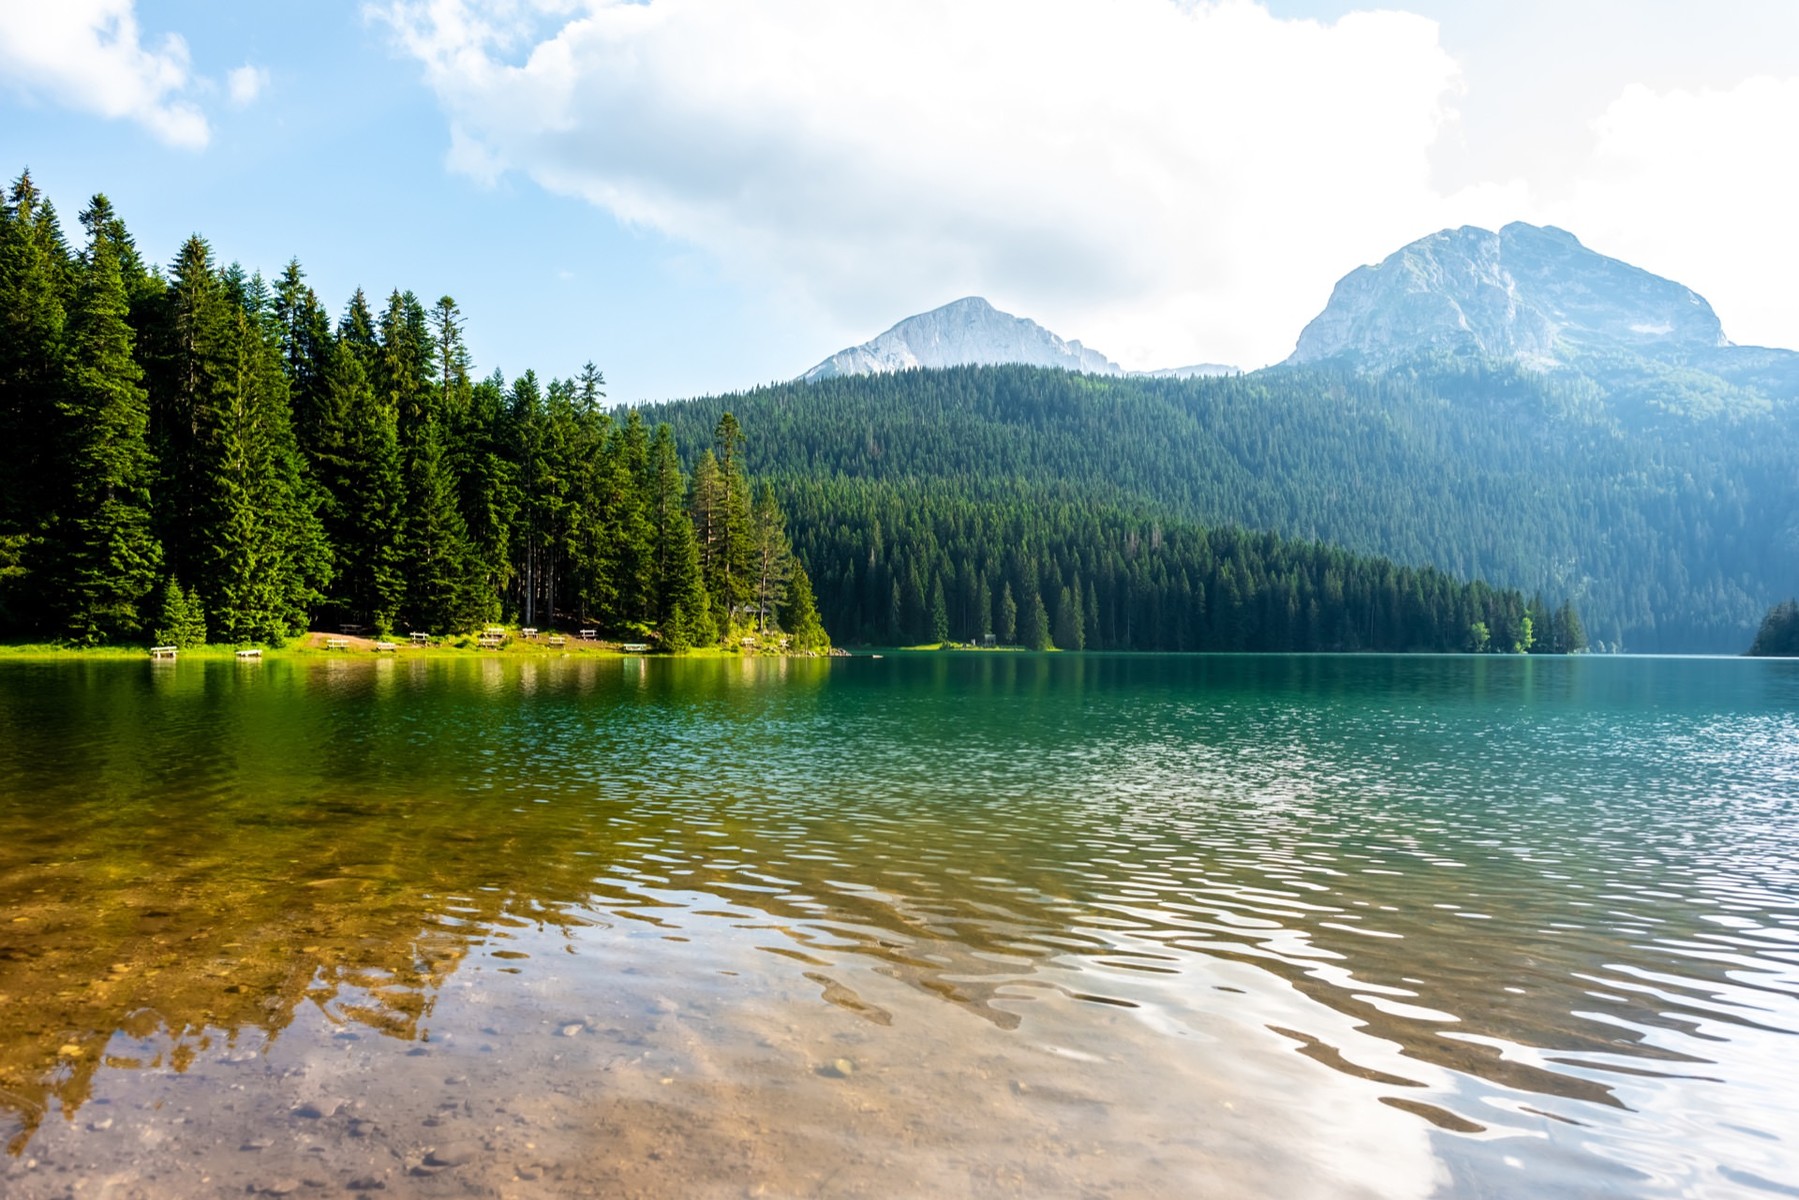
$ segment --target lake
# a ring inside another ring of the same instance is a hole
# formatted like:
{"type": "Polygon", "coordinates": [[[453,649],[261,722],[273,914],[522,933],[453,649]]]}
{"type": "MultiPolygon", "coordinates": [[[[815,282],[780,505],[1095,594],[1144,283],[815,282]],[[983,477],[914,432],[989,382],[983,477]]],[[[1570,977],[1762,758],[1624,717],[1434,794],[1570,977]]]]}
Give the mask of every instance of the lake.
{"type": "Polygon", "coordinates": [[[0,662],[0,1193],[9,1197],[242,1195],[599,1196],[1799,1196],[1799,662],[1719,659],[1030,655],[1001,653],[842,659],[0,662]]]}

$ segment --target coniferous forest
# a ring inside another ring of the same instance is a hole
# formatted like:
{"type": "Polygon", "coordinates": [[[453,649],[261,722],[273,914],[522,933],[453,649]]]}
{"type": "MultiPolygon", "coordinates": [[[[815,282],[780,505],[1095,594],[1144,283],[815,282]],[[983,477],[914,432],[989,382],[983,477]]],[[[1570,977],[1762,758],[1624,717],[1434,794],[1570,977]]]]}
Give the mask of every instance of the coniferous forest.
{"type": "Polygon", "coordinates": [[[396,291],[377,307],[359,290],[334,322],[293,262],[272,282],[219,262],[200,236],[184,242],[166,274],[149,267],[104,196],[80,213],[81,248],[72,250],[53,207],[26,174],[11,187],[0,223],[0,434],[11,456],[0,476],[0,624],[6,635],[90,645],[121,641],[278,643],[316,624],[458,633],[507,616],[527,625],[583,625],[680,649],[780,628],[803,650],[827,646],[804,569],[792,558],[779,501],[743,471],[745,435],[727,412],[690,475],[679,460],[669,428],[605,410],[602,374],[591,366],[570,380],[472,378],[457,304],[396,291]]]}
{"type": "MultiPolygon", "coordinates": [[[[873,431],[829,404],[852,386],[841,381],[811,393],[812,408],[749,395],[756,442],[721,401],[686,401],[646,413],[607,407],[602,374],[591,364],[572,380],[475,374],[456,302],[396,290],[377,305],[359,290],[334,319],[293,261],[273,280],[218,261],[205,239],[189,238],[165,271],[150,265],[103,196],[84,208],[75,245],[27,174],[11,187],[0,223],[0,429],[12,456],[0,479],[0,627],[7,637],[89,645],[119,642],[280,642],[312,626],[460,632],[502,619],[543,627],[579,625],[683,649],[781,629],[802,649],[827,646],[825,629],[858,644],[979,641],[1065,649],[1580,651],[1587,639],[1575,607],[1307,540],[1205,525],[1121,487],[1071,486],[1078,471],[1030,480],[990,469],[952,415],[924,407],[896,418],[919,446],[940,449],[934,473],[860,472],[844,465],[882,456],[873,431]],[[752,458],[774,468],[752,479],[752,458]]],[[[940,373],[945,384],[973,377],[1081,390],[1080,377],[1004,369],[940,373]]],[[[1094,414],[1070,414],[1072,429],[1093,425],[1094,414]]]]}

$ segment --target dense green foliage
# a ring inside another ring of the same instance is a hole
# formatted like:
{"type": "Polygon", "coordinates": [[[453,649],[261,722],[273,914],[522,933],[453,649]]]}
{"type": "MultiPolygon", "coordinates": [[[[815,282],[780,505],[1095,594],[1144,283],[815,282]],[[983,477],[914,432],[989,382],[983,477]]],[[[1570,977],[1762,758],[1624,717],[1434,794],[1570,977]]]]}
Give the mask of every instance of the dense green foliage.
{"type": "MultiPolygon", "coordinates": [[[[718,400],[678,402],[657,408],[686,446],[698,445],[723,403],[758,434],[752,464],[783,489],[830,627],[842,637],[881,623],[866,598],[849,611],[820,553],[868,553],[873,516],[916,498],[969,511],[991,503],[1013,503],[1080,524],[1134,511],[1169,522],[1254,528],[1576,601],[1599,641],[1639,650],[1738,649],[1770,599],[1799,588],[1799,430],[1790,411],[1739,406],[1708,418],[1664,389],[1660,408],[1634,394],[1621,400],[1583,376],[1437,361],[1376,376],[1341,370],[1272,369],[1245,376],[1187,380],[1102,378],[1020,367],[968,368],[777,385],[718,400]]],[[[1078,569],[1067,553],[1051,577],[1046,550],[1016,547],[1035,563],[1049,614],[1078,569]]],[[[1117,578],[1106,542],[1082,541],[1078,571],[1084,585],[1117,578]]],[[[1005,559],[1011,531],[978,534],[987,557],[1005,559]]],[[[901,529],[882,516],[886,547],[911,546],[914,525],[901,529]]],[[[921,562],[916,569],[927,607],[934,573],[921,562]]]]}
{"type": "Polygon", "coordinates": [[[530,625],[581,624],[678,648],[780,633],[790,612],[793,638],[808,650],[828,647],[805,572],[795,570],[780,504],[744,471],[746,438],[727,412],[690,488],[671,431],[602,409],[604,378],[591,365],[575,380],[471,378],[459,309],[447,296],[427,310],[412,293],[393,292],[377,317],[359,290],[334,327],[296,262],[274,284],[220,264],[197,235],[182,245],[167,277],[147,267],[103,196],[83,214],[86,248],[70,252],[51,206],[24,175],[0,206],[0,427],[10,458],[0,477],[0,633],[89,644],[138,640],[186,646],[205,641],[278,642],[314,624],[456,632],[508,616],[530,625]]]}
{"type": "Polygon", "coordinates": [[[1764,619],[1748,652],[1751,656],[1799,657],[1799,601],[1789,599],[1771,607],[1764,619]]]}

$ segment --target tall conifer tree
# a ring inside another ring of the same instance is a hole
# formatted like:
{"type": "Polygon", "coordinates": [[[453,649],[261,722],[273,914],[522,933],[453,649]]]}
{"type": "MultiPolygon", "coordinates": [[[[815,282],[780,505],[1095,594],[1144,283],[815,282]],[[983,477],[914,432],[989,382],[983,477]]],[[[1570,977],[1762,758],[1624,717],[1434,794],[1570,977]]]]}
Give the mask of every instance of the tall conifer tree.
{"type": "Polygon", "coordinates": [[[62,500],[59,513],[55,568],[66,636],[81,645],[135,638],[142,630],[145,605],[161,568],[161,549],[152,529],[150,488],[155,465],[147,443],[148,409],[142,370],[133,357],[134,340],[111,208],[101,196],[82,215],[90,237],[67,327],[66,346],[67,378],[61,403],[64,426],[61,448],[62,500]]]}

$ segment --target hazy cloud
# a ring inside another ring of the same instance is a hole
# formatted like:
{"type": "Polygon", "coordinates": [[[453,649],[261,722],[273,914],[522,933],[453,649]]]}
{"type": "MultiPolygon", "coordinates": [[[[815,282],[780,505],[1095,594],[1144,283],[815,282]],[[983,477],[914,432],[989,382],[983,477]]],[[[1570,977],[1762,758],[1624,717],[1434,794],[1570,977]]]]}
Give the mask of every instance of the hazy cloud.
{"type": "MultiPolygon", "coordinates": [[[[1451,113],[1459,76],[1431,21],[1397,12],[1354,14],[1333,24],[1277,19],[1255,3],[1178,4],[1163,0],[923,0],[862,4],[807,0],[477,6],[460,0],[403,0],[379,10],[423,68],[451,122],[451,166],[484,180],[517,169],[551,190],[581,196],[623,218],[697,244],[784,297],[807,319],[869,335],[900,315],[975,292],[1138,366],[1210,359],[1258,364],[1284,355],[1339,273],[1444,223],[1453,209],[1431,189],[1429,151],[1451,113]]],[[[1511,192],[1464,196],[1453,211],[1503,219],[1511,192]]]]}
{"type": "MultiPolygon", "coordinates": [[[[1693,286],[1713,299],[1736,341],[1799,343],[1799,240],[1792,233],[1799,80],[1754,79],[1720,91],[1623,88],[1603,111],[1566,114],[1593,131],[1555,155],[1511,157],[1525,175],[1446,191],[1433,174],[1433,153],[1455,148],[1463,78],[1432,20],[1399,12],[1352,13],[1332,23],[1278,18],[1251,0],[870,0],[689,0],[475,3],[470,0],[395,0],[376,10],[420,63],[450,122],[450,167],[489,182],[510,171],[707,250],[827,341],[861,340],[899,317],[974,292],[1136,367],[1211,360],[1254,366],[1283,357],[1340,275],[1441,227],[1523,220],[1561,224],[1597,248],[1693,286]]],[[[1466,162],[1460,179],[1494,179],[1466,162]]]]}
{"type": "Polygon", "coordinates": [[[106,117],[135,120],[170,145],[193,149],[203,148],[211,137],[207,120],[195,105],[181,96],[191,83],[187,46],[177,34],[164,35],[152,48],[142,43],[132,0],[54,0],[53,4],[28,0],[0,0],[0,76],[19,90],[45,96],[68,107],[106,117]]]}
{"type": "Polygon", "coordinates": [[[228,71],[226,79],[228,95],[233,106],[243,107],[253,103],[267,87],[269,80],[269,73],[263,68],[249,64],[228,71]]]}
{"type": "Polygon", "coordinates": [[[1595,248],[1686,284],[1714,302],[1728,337],[1739,343],[1799,347],[1799,293],[1791,283],[1799,274],[1799,241],[1793,216],[1799,201],[1799,167],[1792,150],[1799,142],[1799,80],[1760,77],[1723,89],[1653,91],[1640,85],[1628,87],[1593,123],[1596,147],[1567,200],[1545,208],[1546,216],[1578,233],[1595,248]]]}

